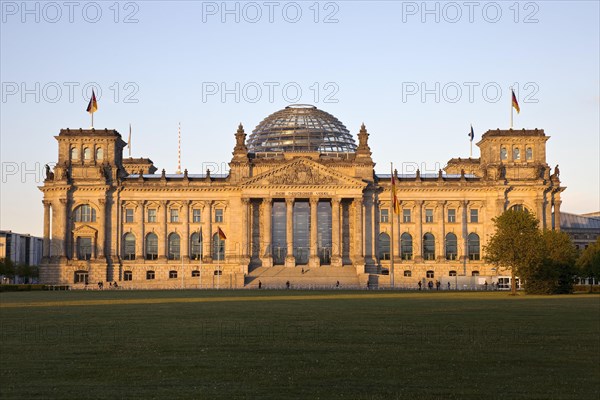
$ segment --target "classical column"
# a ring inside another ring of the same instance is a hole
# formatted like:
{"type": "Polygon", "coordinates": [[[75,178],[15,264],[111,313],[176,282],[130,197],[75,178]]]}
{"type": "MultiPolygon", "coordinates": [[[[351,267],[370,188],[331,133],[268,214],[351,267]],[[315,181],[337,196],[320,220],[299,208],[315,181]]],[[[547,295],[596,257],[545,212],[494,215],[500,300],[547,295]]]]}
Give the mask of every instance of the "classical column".
{"type": "Polygon", "coordinates": [[[552,204],[550,191],[545,194],[545,204],[544,202],[545,213],[544,217],[546,229],[550,229],[549,230],[553,229],[552,218],[552,204]]]}
{"type": "Polygon", "coordinates": [[[63,255],[62,249],[64,249],[64,232],[61,232],[61,229],[63,222],[61,218],[61,207],[60,202],[54,202],[51,207],[52,217],[52,229],[50,249],[50,257],[59,257],[63,255]]]}
{"type": "Polygon", "coordinates": [[[69,219],[69,210],[68,212],[69,203],[68,199],[60,199],[60,204],[59,208],[60,218],[56,220],[59,221],[59,226],[60,236],[56,236],[62,240],[59,251],[59,255],[62,259],[67,258],[73,258],[73,254],[74,252],[72,244],[73,238],[72,228],[69,219]]]}
{"type": "Polygon", "coordinates": [[[554,230],[560,231],[561,230],[560,225],[561,220],[560,211],[560,207],[562,203],[560,199],[560,194],[556,192],[554,202],[554,230]]]}
{"type": "Polygon", "coordinates": [[[98,236],[97,239],[95,256],[99,259],[105,259],[106,225],[106,199],[98,199],[99,209],[97,219],[99,222],[98,236]]]}
{"type": "Polygon", "coordinates": [[[189,229],[190,225],[189,216],[189,210],[190,204],[189,200],[182,201],[183,207],[183,211],[182,222],[183,226],[180,244],[181,245],[180,249],[181,257],[184,262],[189,262],[189,243],[190,233],[189,229]]]}
{"type": "Polygon", "coordinates": [[[400,259],[400,247],[401,239],[400,218],[402,211],[401,201],[399,201],[400,209],[400,213],[396,214],[394,210],[393,204],[391,205],[390,210],[390,215],[393,220],[394,230],[394,237],[393,244],[391,241],[391,257],[394,257],[394,260],[400,259]]]}
{"type": "Polygon", "coordinates": [[[340,199],[336,198],[331,199],[332,211],[332,253],[331,266],[342,266],[342,242],[340,232],[340,199]]]}
{"type": "Polygon", "coordinates": [[[212,262],[212,253],[211,249],[212,239],[212,216],[211,212],[212,202],[210,201],[205,201],[202,208],[201,225],[203,249],[203,262],[212,262]]]}
{"type": "Polygon", "coordinates": [[[259,257],[261,258],[262,266],[269,267],[273,267],[272,246],[272,198],[263,198],[263,199],[260,205],[260,219],[259,217],[260,234],[259,257]]]}
{"type": "Polygon", "coordinates": [[[287,253],[285,263],[286,267],[295,267],[295,259],[293,251],[293,214],[294,198],[285,198],[286,208],[286,233],[287,249],[287,253]]]}
{"type": "Polygon", "coordinates": [[[423,262],[423,226],[422,209],[424,202],[421,200],[415,202],[415,227],[416,233],[413,244],[413,249],[414,257],[415,261],[419,262],[423,262]]]}
{"type": "MultiPolygon", "coordinates": [[[[468,209],[469,201],[461,201],[462,215],[461,234],[459,238],[460,249],[462,253],[459,259],[465,262],[468,258],[468,223],[467,225],[468,217],[468,209]]],[[[466,264],[465,266],[465,274],[466,272],[466,264]]]]}
{"type": "Polygon", "coordinates": [[[249,241],[248,239],[250,230],[249,227],[249,208],[250,200],[247,198],[242,198],[241,201],[242,212],[241,213],[242,220],[241,221],[241,253],[240,255],[243,260],[249,259],[249,255],[248,246],[249,241]]]}
{"type": "Polygon", "coordinates": [[[318,224],[317,217],[318,198],[310,198],[310,256],[309,267],[316,267],[320,266],[320,261],[318,253],[318,247],[317,228],[318,224]]]}
{"type": "Polygon", "coordinates": [[[44,212],[44,216],[43,239],[43,257],[50,257],[50,215],[51,209],[50,211],[51,202],[43,199],[44,212]]]}
{"type": "Polygon", "coordinates": [[[166,246],[167,240],[167,201],[161,201],[160,205],[158,225],[158,259],[162,259],[164,260],[167,256],[167,250],[166,246]]]}
{"type": "Polygon", "coordinates": [[[496,202],[496,216],[500,216],[505,210],[505,200],[503,199],[497,199],[496,202]]]}
{"type": "Polygon", "coordinates": [[[362,213],[363,205],[363,201],[362,197],[358,197],[353,199],[354,217],[354,229],[353,229],[355,241],[354,244],[354,263],[357,264],[364,265],[364,257],[363,244],[364,240],[363,231],[363,218],[362,213]]]}
{"type": "Polygon", "coordinates": [[[134,225],[135,229],[134,233],[136,237],[136,247],[135,249],[136,259],[144,259],[145,255],[144,249],[145,237],[145,201],[142,200],[137,202],[136,210],[137,214],[134,218],[134,225]]]}
{"type": "Polygon", "coordinates": [[[437,258],[440,262],[445,259],[445,207],[446,201],[438,201],[437,204],[436,215],[437,228],[436,248],[437,258]]]}

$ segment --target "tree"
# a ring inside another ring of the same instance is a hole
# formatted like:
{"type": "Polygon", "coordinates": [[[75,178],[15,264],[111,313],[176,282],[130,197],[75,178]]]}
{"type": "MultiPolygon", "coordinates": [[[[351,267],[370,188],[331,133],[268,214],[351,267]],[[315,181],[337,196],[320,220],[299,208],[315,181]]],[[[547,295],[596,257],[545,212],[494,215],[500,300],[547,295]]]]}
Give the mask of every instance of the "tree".
{"type": "Polygon", "coordinates": [[[521,276],[526,282],[525,288],[527,293],[540,294],[555,294],[572,293],[574,281],[577,274],[575,264],[577,257],[577,251],[570,238],[566,233],[553,230],[545,230],[541,236],[541,242],[543,249],[543,258],[540,263],[534,264],[523,270],[521,276]]]}
{"type": "Polygon", "coordinates": [[[579,268],[579,272],[581,276],[587,277],[590,281],[590,291],[593,279],[600,280],[600,236],[594,243],[590,245],[583,251],[578,259],[576,264],[579,268]]]}
{"type": "Polygon", "coordinates": [[[511,271],[511,293],[516,296],[516,287],[515,278],[517,274],[522,280],[528,269],[541,263],[543,259],[543,244],[542,235],[539,229],[539,222],[534,215],[524,210],[508,210],[499,216],[492,219],[497,230],[484,248],[486,261],[494,264],[498,267],[511,271]]]}
{"type": "Polygon", "coordinates": [[[12,279],[15,275],[15,268],[14,264],[10,258],[2,258],[4,259],[0,259],[0,276],[4,276],[12,279]]]}

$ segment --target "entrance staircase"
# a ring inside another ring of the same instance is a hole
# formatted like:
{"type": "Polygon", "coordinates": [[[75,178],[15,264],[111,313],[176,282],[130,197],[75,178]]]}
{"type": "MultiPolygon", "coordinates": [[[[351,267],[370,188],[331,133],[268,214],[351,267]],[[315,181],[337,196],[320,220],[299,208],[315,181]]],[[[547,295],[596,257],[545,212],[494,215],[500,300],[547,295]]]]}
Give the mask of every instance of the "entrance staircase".
{"type": "Polygon", "coordinates": [[[290,267],[279,266],[267,267],[258,267],[249,272],[245,279],[245,288],[257,289],[260,281],[263,289],[282,289],[286,288],[286,283],[289,281],[291,289],[331,289],[335,288],[344,289],[354,289],[361,288],[361,282],[354,266],[348,265],[349,266],[338,267],[324,266],[313,268],[304,267],[304,274],[302,266],[290,267]]]}

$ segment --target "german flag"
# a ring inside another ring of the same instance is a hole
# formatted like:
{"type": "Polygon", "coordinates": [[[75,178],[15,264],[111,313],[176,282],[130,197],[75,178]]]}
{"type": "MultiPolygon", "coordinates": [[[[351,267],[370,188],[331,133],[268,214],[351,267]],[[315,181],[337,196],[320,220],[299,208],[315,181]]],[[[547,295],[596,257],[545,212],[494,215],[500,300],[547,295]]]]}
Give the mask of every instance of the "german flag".
{"type": "Polygon", "coordinates": [[[220,239],[222,240],[226,240],[226,236],[223,231],[222,231],[220,227],[218,227],[218,234],[220,239]]]}
{"type": "Polygon", "coordinates": [[[96,98],[93,88],[92,90],[92,96],[87,107],[86,111],[91,114],[92,114],[98,110],[98,107],[96,98]]]}
{"type": "Polygon", "coordinates": [[[516,96],[514,92],[515,91],[511,89],[512,95],[512,107],[518,112],[516,113],[520,113],[520,109],[516,96]]]}
{"type": "Polygon", "coordinates": [[[394,174],[392,172],[391,184],[392,182],[393,208],[393,212],[396,214],[400,214],[400,203],[397,196],[396,186],[396,182],[394,174]]]}

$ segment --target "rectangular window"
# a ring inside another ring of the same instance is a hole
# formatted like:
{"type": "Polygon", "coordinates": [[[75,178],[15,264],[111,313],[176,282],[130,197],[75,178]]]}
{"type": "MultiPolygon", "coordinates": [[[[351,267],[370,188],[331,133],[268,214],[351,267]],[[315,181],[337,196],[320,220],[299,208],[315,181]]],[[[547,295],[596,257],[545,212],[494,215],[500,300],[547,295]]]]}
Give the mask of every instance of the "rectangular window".
{"type": "Polygon", "coordinates": [[[179,222],[179,216],[178,209],[170,209],[170,222],[173,223],[179,222]]]}
{"type": "Polygon", "coordinates": [[[381,209],[380,212],[380,221],[381,223],[385,223],[389,222],[389,210],[387,209],[381,209]]]}
{"type": "Polygon", "coordinates": [[[201,210],[199,209],[193,209],[192,212],[192,222],[195,223],[200,223],[201,221],[201,210]]]}
{"type": "Polygon", "coordinates": [[[448,222],[451,223],[455,223],[456,221],[456,210],[454,209],[448,209],[448,222]]]}
{"type": "Polygon", "coordinates": [[[130,271],[124,271],[123,275],[124,281],[132,281],[132,272],[130,271]]]}
{"type": "Polygon", "coordinates": [[[471,209],[470,212],[470,222],[473,223],[478,223],[478,209],[471,209]]]}
{"type": "Polygon", "coordinates": [[[125,214],[125,221],[126,223],[130,223],[134,222],[134,211],[135,210],[127,208],[125,214]]]}
{"type": "Polygon", "coordinates": [[[426,209],[425,212],[425,222],[430,223],[434,222],[433,221],[433,209],[426,209]]]}
{"type": "Polygon", "coordinates": [[[155,272],[153,271],[147,271],[146,274],[146,279],[149,280],[154,280],[155,278],[155,272]]]}
{"type": "Polygon", "coordinates": [[[155,209],[148,209],[148,222],[157,222],[157,210],[155,209]]]}
{"type": "Polygon", "coordinates": [[[412,222],[411,221],[411,210],[409,209],[403,209],[403,222],[408,223],[412,222]]]}
{"type": "Polygon", "coordinates": [[[215,209],[215,222],[223,222],[223,209],[215,209]]]}

